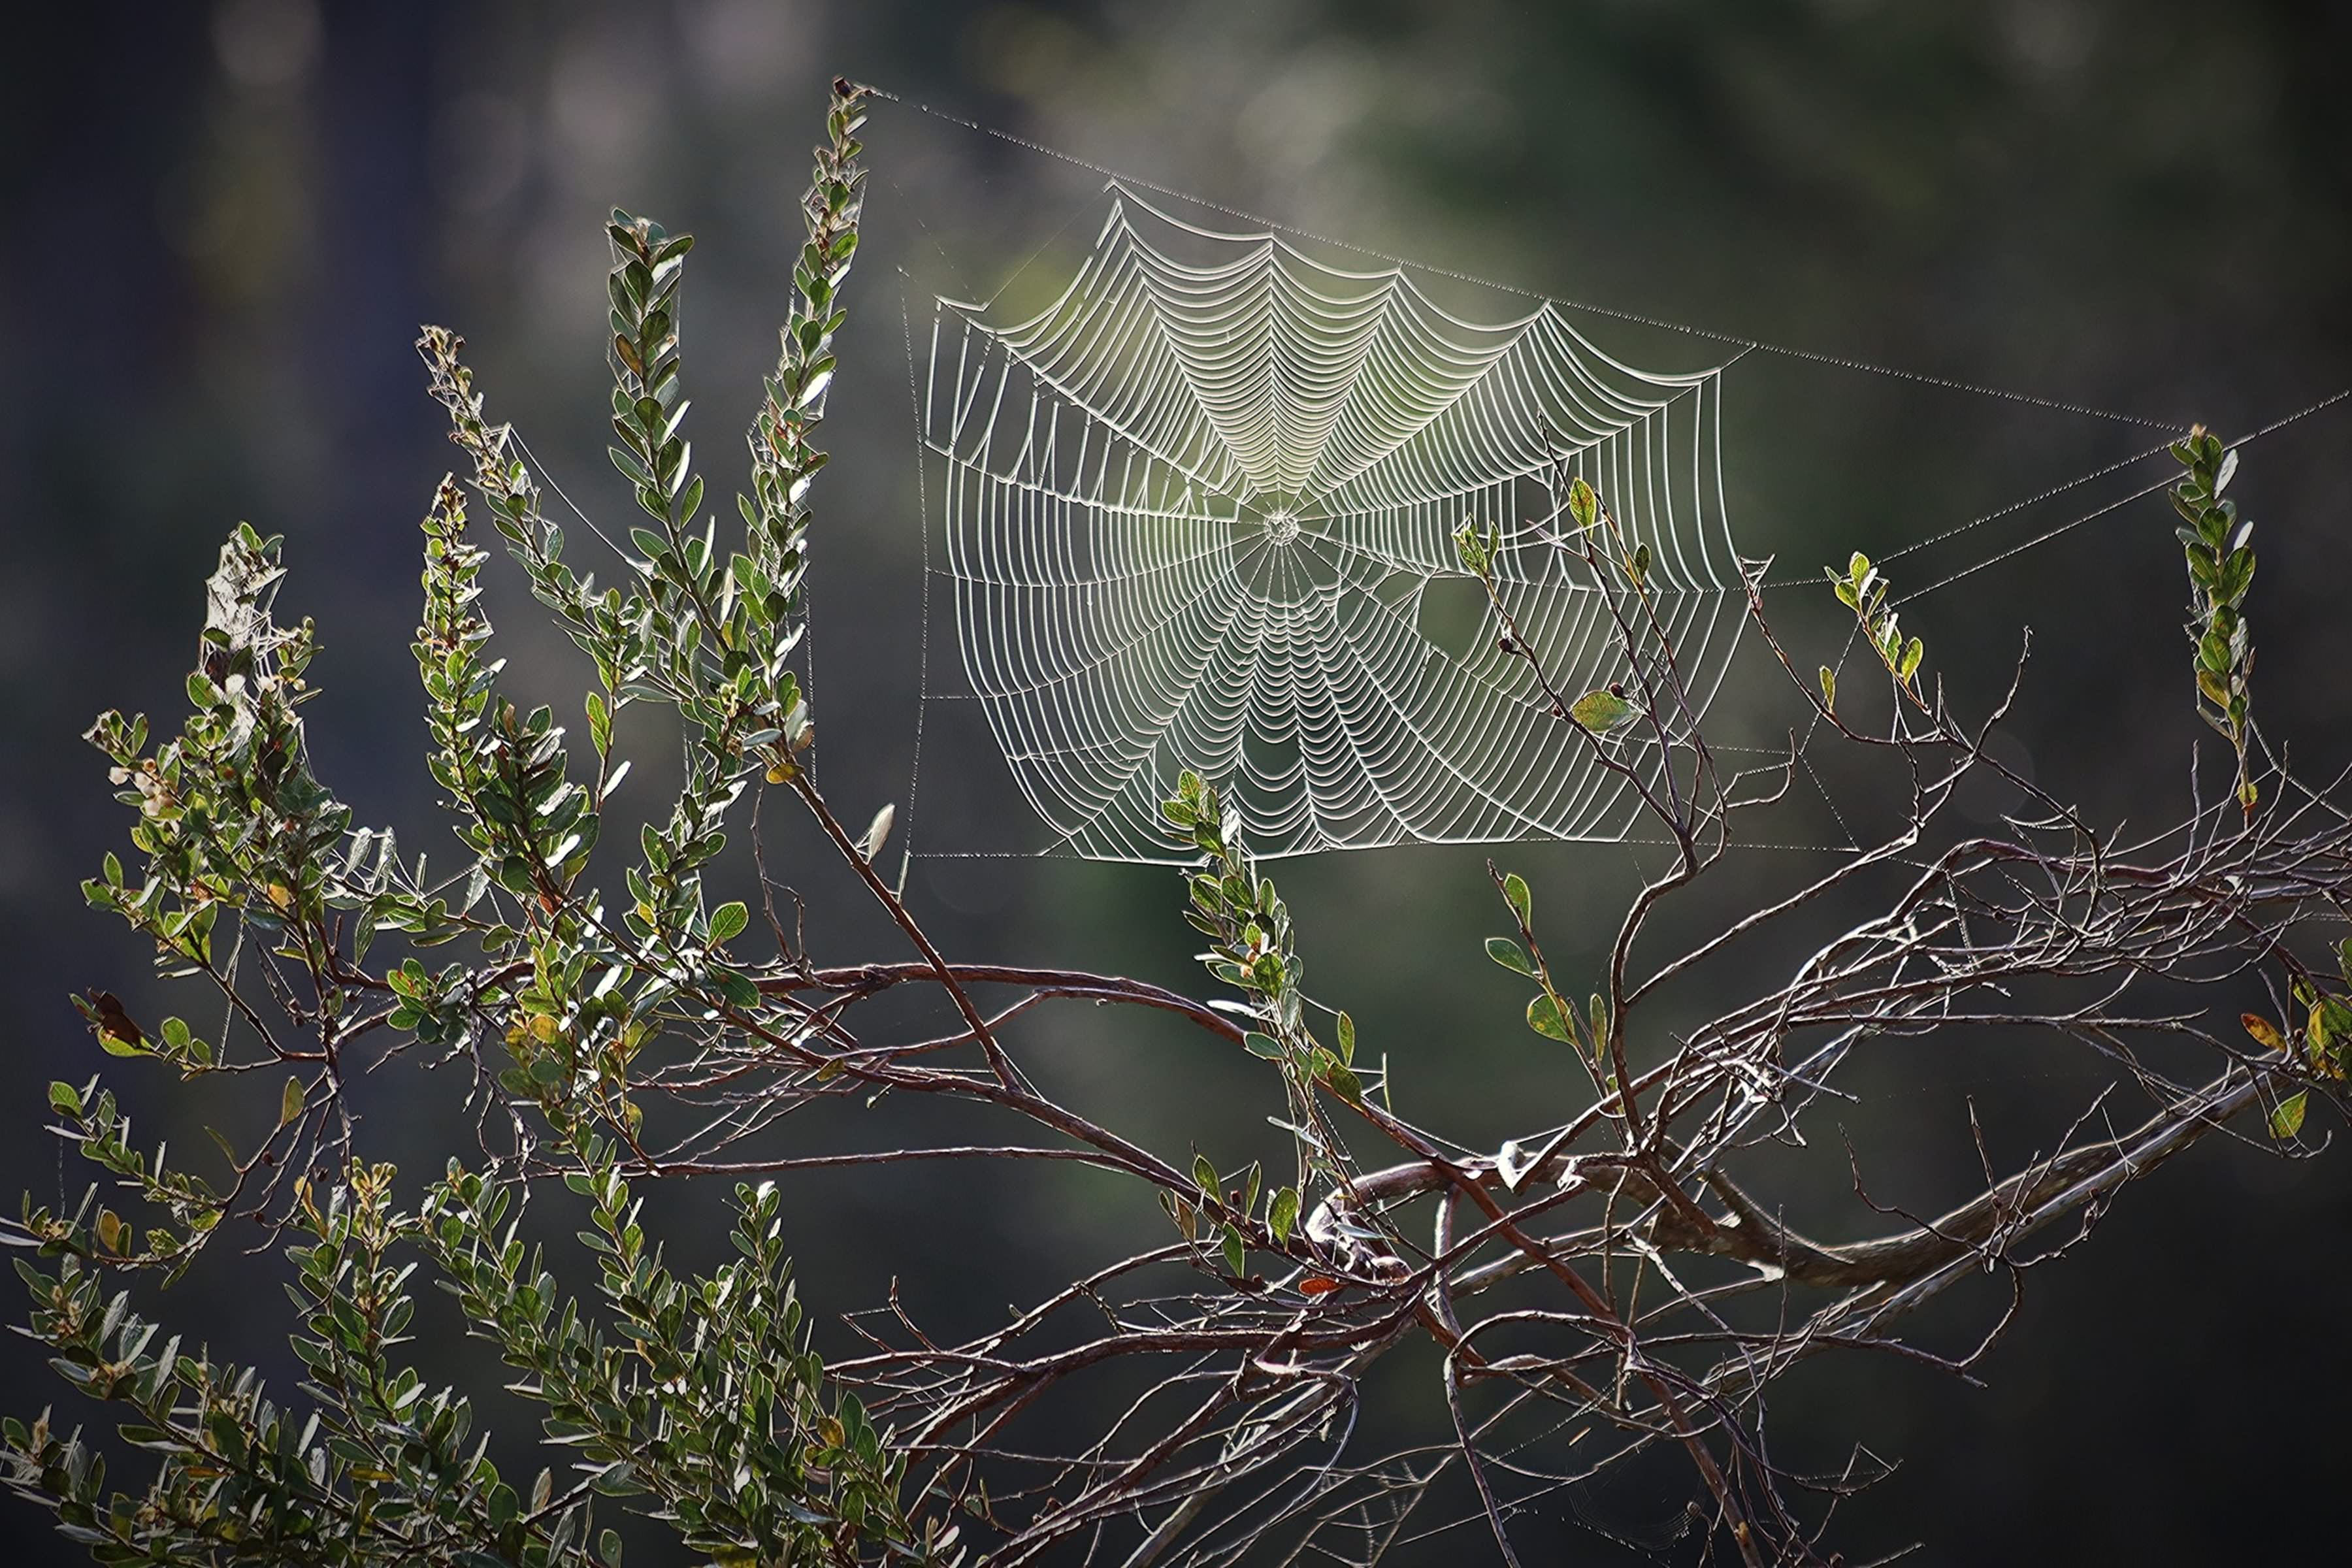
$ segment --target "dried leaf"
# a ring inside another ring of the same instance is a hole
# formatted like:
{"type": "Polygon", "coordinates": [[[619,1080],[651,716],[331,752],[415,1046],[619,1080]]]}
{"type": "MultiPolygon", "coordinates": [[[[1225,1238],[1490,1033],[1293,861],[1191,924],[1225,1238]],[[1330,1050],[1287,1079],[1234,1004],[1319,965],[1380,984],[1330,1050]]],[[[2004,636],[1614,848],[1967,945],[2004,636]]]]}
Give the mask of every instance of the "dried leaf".
{"type": "Polygon", "coordinates": [[[2276,1052],[2284,1053],[2287,1048],[2286,1041],[2277,1027],[2265,1018],[2256,1014],[2246,1013],[2242,1015],[2241,1023],[2250,1037],[2265,1048],[2276,1052]]]}

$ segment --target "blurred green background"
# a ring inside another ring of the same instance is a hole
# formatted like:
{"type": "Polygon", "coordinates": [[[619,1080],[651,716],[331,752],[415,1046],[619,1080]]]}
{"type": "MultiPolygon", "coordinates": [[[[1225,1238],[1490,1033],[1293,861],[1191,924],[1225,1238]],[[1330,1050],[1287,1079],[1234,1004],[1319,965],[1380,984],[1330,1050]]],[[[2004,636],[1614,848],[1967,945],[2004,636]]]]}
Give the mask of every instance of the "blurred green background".
{"type": "MultiPolygon", "coordinates": [[[[699,234],[685,321],[704,467],[723,484],[780,316],[824,83],[835,72],[1298,227],[1614,308],[1811,351],[2238,432],[2352,381],[2352,105],[2340,82],[2352,12],[2324,2],[1599,0],[1545,5],[1204,0],[1069,6],[722,0],[623,4],[228,2],[52,12],[8,50],[5,132],[12,357],[0,455],[9,479],[0,620],[0,917],[15,1121],[0,1141],[0,1189],[81,1187],[37,1131],[39,1085],[100,1060],[65,994],[103,984],[147,1016],[165,1008],[141,954],[74,890],[124,826],[81,731],[103,706],[176,714],[206,569],[236,518],[289,536],[285,607],[325,628],[311,730],[320,771],[359,813],[437,854],[411,660],[418,514],[451,458],[409,344],[424,320],[465,331],[491,400],[592,514],[627,504],[603,456],[602,215],[615,202],[699,234]]],[[[2346,1470],[2352,1173],[2339,1158],[2289,1165],[2218,1140],[2133,1191],[2072,1261],[2042,1274],[1978,1389],[1888,1361],[1823,1373],[1790,1391],[1783,1440],[1816,1458],[1859,1438],[1905,1468],[1841,1513],[1855,1559],[1925,1539],[1918,1563],[2304,1560],[2346,1470]]],[[[1099,185],[1071,166],[885,103],[867,132],[876,202],[819,503],[815,654],[827,784],[849,816],[903,794],[914,714],[919,541],[898,311],[954,268],[989,284],[1099,185]]],[[[1782,358],[1734,371],[1726,437],[1743,542],[1791,566],[1919,538],[2150,443],[2141,431],[1782,358]]],[[[2167,512],[2154,502],[1987,573],[1914,621],[1967,695],[1983,700],[2030,623],[2038,639],[2016,744],[2040,777],[2101,815],[2154,824],[2180,808],[2190,741],[2167,512]]],[[[1494,927],[1479,853],[1403,849],[1286,868],[1318,991],[1352,1008],[1423,1119],[1474,1144],[1523,1130],[1526,1098],[1560,1089],[1475,940],[1494,927]]],[[[1105,1255],[1139,1218],[1123,1194],[932,1169],[803,1183],[803,1286],[824,1318],[873,1304],[889,1278],[951,1320],[1105,1255]]],[[[2241,485],[2264,551],[2255,601],[2264,719],[2320,774],[2344,763],[2347,419],[2341,405],[2256,446],[2241,485]]],[[[918,859],[912,892],[950,952],[1108,967],[1192,984],[1172,877],[1139,868],[918,859]]],[[[1840,1114],[1897,1202],[1932,1210],[1971,1173],[1960,1094],[2014,1114],[2009,1152],[2029,1155],[2035,1116],[2073,1114],[2100,1080],[2053,1046],[1896,1056],[1840,1114]]],[[[1177,1034],[1088,1013],[1040,1026],[1039,1070],[1160,1143],[1250,1135],[1257,1079],[1177,1034]]],[[[1688,1495],[1679,1475],[1648,1472],[1528,1521],[1549,1561],[1631,1561],[1573,1518],[1643,1537],[1688,1495]]],[[[1507,851],[1584,952],[1598,951],[1629,871],[1624,851],[1549,845],[1507,851]]],[[[973,808],[1002,779],[950,727],[939,732],[910,831],[935,850],[1019,836],[973,808]]],[[[423,1173],[447,1143],[458,1084],[400,1066],[370,1085],[374,1148],[423,1173]]],[[[283,1357],[250,1272],[219,1258],[173,1293],[225,1349],[283,1357]]],[[[491,601],[520,689],[575,710],[580,676],[509,581],[491,601]]],[[[803,883],[820,959],[871,957],[884,934],[815,868],[803,883]]],[[[1832,1148],[1810,1173],[1825,1237],[1874,1233],[1832,1148]]],[[[195,1148],[194,1111],[129,1075],[152,1134],[195,1148]]],[[[16,1350],[0,1366],[12,1413],[52,1397],[42,1369],[16,1350]]],[[[1938,574],[2029,536],[2024,526],[1975,534],[1938,574]]],[[[49,1552],[39,1516],[11,1504],[0,1533],[49,1552]]],[[[1455,1532],[1416,1561],[1483,1561],[1482,1537],[1455,1532]]],[[[1710,897],[1737,898],[1784,873],[1747,861],[1710,897]]],[[[1947,1349],[1990,1319],[1955,1311],[1947,1349]]]]}

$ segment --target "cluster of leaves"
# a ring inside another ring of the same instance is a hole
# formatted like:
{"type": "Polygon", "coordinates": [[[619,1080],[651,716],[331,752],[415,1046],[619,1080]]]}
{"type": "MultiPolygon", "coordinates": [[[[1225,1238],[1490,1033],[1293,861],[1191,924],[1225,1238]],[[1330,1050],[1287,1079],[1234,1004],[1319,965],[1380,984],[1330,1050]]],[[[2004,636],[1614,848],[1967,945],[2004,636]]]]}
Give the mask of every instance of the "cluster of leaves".
{"type": "Polygon", "coordinates": [[[2191,590],[2190,619],[2186,631],[2191,644],[2200,715],[2231,744],[2237,759],[2237,798],[2249,815],[2259,802],[2259,789],[2250,772],[2249,752],[2252,731],[2249,685],[2254,655],[2243,606],[2255,573],[2256,560],[2251,542],[2252,522],[2240,519],[2235,502],[2222,497],[2238,467],[2238,454],[2200,426],[2170,449],[2188,472],[2170,494],[2183,522],[2175,530],[2183,545],[2191,590]]]}
{"type": "MultiPolygon", "coordinates": [[[[1187,845],[1202,853],[1204,864],[1190,876],[1188,921],[1211,942],[1202,960],[1214,977],[1239,991],[1251,1026],[1243,1037],[1247,1051],[1277,1066],[1284,1081],[1288,1115],[1279,1125],[1292,1136],[1297,1158],[1297,1181],[1267,1194],[1264,1230],[1276,1250],[1288,1248],[1301,1212],[1301,1194],[1318,1182],[1337,1187],[1345,1178],[1345,1145],[1316,1096],[1318,1087],[1349,1103],[1362,1105],[1367,1088],[1355,1068],[1357,1032],[1353,1018],[1343,1011],[1332,1015],[1334,1044],[1326,1046],[1307,1025],[1303,963],[1297,952],[1290,913],[1271,879],[1261,873],[1243,841],[1241,817],[1199,773],[1186,769],[1161,811],[1187,845]]],[[[1262,1180],[1254,1162],[1236,1184],[1221,1184],[1213,1163],[1200,1155],[1193,1173],[1201,1194],[1197,1204],[1171,1196],[1163,1201],[1188,1241],[1213,1236],[1234,1277],[1244,1275],[1245,1228],[1254,1223],[1262,1180]]]]}
{"type": "Polygon", "coordinates": [[[594,780],[578,780],[553,713],[501,698],[464,490],[445,478],[425,521],[424,610],[414,647],[426,700],[430,773],[455,813],[464,868],[436,884],[383,832],[361,829],[310,769],[299,711],[316,639],[273,618],[280,543],[240,526],[214,573],[187,724],[151,756],[146,720],[107,713],[91,731],[135,816],[133,870],[111,854],[86,892],[151,940],[166,973],[207,979],[226,1001],[242,1059],[170,1017],[146,1030],[105,990],[80,1000],[109,1053],[165,1059],[185,1076],[289,1065],[274,1131],[243,1159],[216,1133],[235,1175],[225,1186],[141,1152],[112,1090],[53,1084],[58,1131],[153,1222],[142,1226],[90,1193],[63,1212],[27,1204],[17,1229],[46,1264],[19,1266],[34,1298],[30,1331],[79,1394],[124,1407],[119,1436],[158,1463],[137,1490],[111,1489],[94,1447],[44,1418],[6,1426],[0,1476],[102,1561],[615,1564],[619,1537],[590,1529],[593,1496],[628,1497],[713,1563],[954,1561],[955,1533],[901,1507],[905,1458],[814,1353],[792,1286],[781,1198],[772,1185],[739,1189],[734,1261],[705,1277],[673,1274],[647,1241],[621,1166],[640,1160],[639,1052],[676,1030],[766,1029],[760,990],[724,949],[750,922],[741,902],[706,906],[700,877],[747,783],[796,776],[814,729],[792,657],[801,639],[814,445],[859,211],[861,89],[836,81],[778,367],[753,425],[743,549],[721,552],[686,439],[676,319],[688,237],[621,212],[612,221],[615,459],[656,527],[635,529],[620,587],[574,574],[513,433],[488,421],[454,333],[429,328],[419,344],[480,499],[533,587],[595,666],[586,705],[594,780]],[[493,1080],[516,1129],[516,1153],[481,1173],[453,1167],[417,1210],[396,1205],[391,1168],[328,1156],[351,1140],[341,1083],[360,1047],[462,1049],[501,1034],[511,1062],[493,1080]],[[259,1173],[271,1184],[248,1212],[291,1234],[307,1415],[269,1399],[253,1369],[185,1353],[108,1280],[128,1269],[184,1269],[259,1173]],[[468,1331],[496,1342],[578,1475],[518,1491],[489,1464],[468,1403],[397,1360],[415,1311],[405,1284],[422,1262],[457,1296],[468,1331]],[[646,828],[616,918],[586,880],[607,798],[629,766],[611,755],[614,714],[639,699],[673,705],[685,721],[688,774],[666,823],[646,828]],[[595,1297],[568,1300],[515,1228],[530,1172],[562,1172],[593,1216],[581,1239],[603,1263],[595,1297]],[[382,932],[416,950],[471,936],[482,958],[431,968],[411,952],[369,966],[382,932]],[[305,1039],[281,1039],[248,993],[257,979],[305,1039]]]}
{"type": "Polygon", "coordinates": [[[592,855],[601,822],[589,792],[570,780],[560,729],[546,707],[521,716],[511,702],[495,700],[495,684],[504,661],[481,658],[492,628],[478,609],[479,571],[488,556],[467,539],[465,499],[452,479],[443,479],[425,521],[425,614],[414,647],[427,700],[427,726],[436,749],[427,761],[433,778],[467,815],[457,835],[496,883],[514,896],[550,910],[562,900],[592,855]]]}
{"type": "Polygon", "coordinates": [[[108,758],[120,801],[136,810],[130,839],[142,859],[131,870],[112,852],[82,888],[90,906],[118,914],[152,945],[156,967],[170,978],[201,978],[226,1000],[232,1026],[254,1042],[241,1052],[199,1036],[177,1016],[142,1028],[111,992],[96,988],[76,1001],[110,1055],[163,1059],[186,1078],[287,1066],[277,1127],[261,1146],[242,1157],[214,1130],[235,1174],[226,1188],[137,1153],[111,1094],[53,1084],[49,1099],[84,1152],[173,1218],[142,1247],[107,1249],[118,1266],[184,1268],[253,1175],[284,1176],[278,1148],[321,1135],[336,1114],[335,1059],[346,1042],[391,1022],[432,1045],[450,1038],[464,998],[454,973],[436,984],[412,958],[398,973],[399,1005],[370,1006],[370,993],[388,989],[358,968],[377,930],[397,930],[425,946],[459,934],[446,901],[399,860],[391,834],[350,831],[352,814],[311,772],[299,710],[314,694],[304,675],[318,650],[313,625],[280,626],[271,607],[283,576],[280,542],[240,523],[226,542],[206,588],[205,622],[186,688],[192,709],[177,735],[150,753],[147,718],[102,713],[87,736],[108,758]],[[299,1046],[278,1036],[236,987],[239,962],[249,948],[302,975],[308,994],[279,993],[289,1016],[315,1032],[299,1046]]]}
{"type": "Polygon", "coordinates": [[[79,1231],[44,1244],[57,1272],[19,1263],[35,1300],[30,1332],[50,1349],[58,1373],[85,1395],[127,1407],[119,1436],[157,1458],[155,1475],[139,1494],[107,1489],[107,1463],[78,1432],[58,1433],[47,1415],[0,1428],[0,1476],[14,1491],[55,1510],[60,1531],[105,1563],[243,1561],[384,1568],[417,1562],[617,1568],[621,1546],[614,1531],[593,1532],[585,1493],[557,1496],[545,1472],[527,1498],[501,1479],[474,1433],[470,1404],[447,1388],[434,1390],[394,1356],[415,1311],[404,1284],[415,1266],[397,1259],[421,1222],[394,1206],[390,1169],[356,1165],[322,1193],[304,1188],[289,1222],[305,1239],[290,1248],[303,1326],[292,1342],[304,1365],[308,1415],[274,1402],[256,1371],[190,1352],[104,1283],[111,1259],[92,1251],[79,1231]]]}
{"type": "MultiPolygon", "coordinates": [[[[2261,1014],[2243,1013],[2241,1025],[2256,1042],[2326,1083],[2342,1084],[2352,1077],[2352,939],[2347,939],[2336,946],[2341,990],[2326,990],[2308,973],[2297,973],[2290,979],[2291,1015],[2284,1028],[2261,1014]]],[[[2301,1131],[2307,1112],[2309,1089],[2300,1088],[2276,1100],[2268,1120],[2273,1137],[2290,1139],[2301,1131]]]]}
{"type": "MultiPolygon", "coordinates": [[[[214,936],[225,908],[253,933],[303,947],[332,889],[322,851],[341,841],[352,816],[310,772],[297,710],[310,693],[302,677],[317,648],[312,626],[279,627],[268,607],[281,577],[278,543],[241,524],[224,547],[210,582],[198,667],[186,679],[192,711],[180,734],[148,756],[149,723],[110,710],[99,718],[87,738],[109,757],[119,800],[137,810],[131,841],[147,859],[145,876],[130,884],[118,857],[107,856],[102,876],[83,884],[90,905],[117,913],[155,943],[158,967],[176,977],[214,967],[214,936]]],[[[214,1066],[213,1048],[176,1026],[151,1038],[96,995],[83,1007],[118,1054],[162,1054],[189,1072],[214,1066]]]]}
{"type": "MultiPolygon", "coordinates": [[[[1924,644],[1918,637],[1903,637],[1896,614],[1885,606],[1887,581],[1864,553],[1853,552],[1843,574],[1833,566],[1824,570],[1840,601],[1853,612],[1864,638],[1894,680],[1899,692],[1916,703],[1924,703],[1916,689],[1916,678],[1925,655],[1924,644]]],[[[1824,707],[1834,712],[1836,695],[1835,671],[1823,665],[1819,675],[1824,707]]]]}
{"type": "Polygon", "coordinates": [[[599,1290],[613,1317],[610,1333],[562,1293],[542,1256],[517,1236],[511,1186],[452,1165],[422,1210],[421,1242],[462,1303],[473,1331],[496,1342],[504,1360],[524,1374],[518,1390],[545,1405],[549,1438],[576,1450],[584,1478],[573,1492],[652,1497],[688,1548],[728,1568],[773,1563],[855,1561],[865,1541],[906,1562],[941,1562],[953,1548],[955,1530],[912,1523],[898,1500],[905,1464],[852,1394],[828,1396],[823,1360],[811,1347],[791,1281],[780,1194],[772,1183],[738,1186],[731,1243],[741,1257],[704,1278],[680,1279],[660,1263],[610,1142],[591,1139],[566,1184],[590,1204],[592,1227],[580,1239],[601,1258],[599,1290]]]}
{"type": "Polygon", "coordinates": [[[1591,1074],[1596,1089],[1605,1100],[1615,1094],[1616,1085],[1611,1066],[1612,1013],[1605,995],[1593,992],[1582,1010],[1564,994],[1534,932],[1531,889],[1518,873],[1501,873],[1489,862],[1488,871],[1512,916],[1517,935],[1488,937],[1484,945],[1488,957],[1503,967],[1536,982],[1539,989],[1528,1004],[1526,1016],[1528,1026],[1539,1036],[1573,1046],[1591,1074]]]}
{"type": "MultiPolygon", "coordinates": [[[[204,1176],[167,1163],[161,1149],[152,1158],[133,1143],[131,1120],[112,1091],[100,1089],[95,1078],[80,1087],[53,1081],[47,1101],[85,1159],[109,1173],[159,1217],[141,1238],[134,1225],[112,1208],[99,1205],[96,1188],[88,1189],[73,1214],[61,1214],[26,1201],[19,1224],[25,1236],[45,1247],[125,1269],[161,1267],[173,1279],[193,1261],[203,1238],[227,1215],[232,1199],[204,1176]]],[[[281,1099],[281,1126],[301,1116],[303,1099],[298,1080],[289,1079],[281,1099]]]]}

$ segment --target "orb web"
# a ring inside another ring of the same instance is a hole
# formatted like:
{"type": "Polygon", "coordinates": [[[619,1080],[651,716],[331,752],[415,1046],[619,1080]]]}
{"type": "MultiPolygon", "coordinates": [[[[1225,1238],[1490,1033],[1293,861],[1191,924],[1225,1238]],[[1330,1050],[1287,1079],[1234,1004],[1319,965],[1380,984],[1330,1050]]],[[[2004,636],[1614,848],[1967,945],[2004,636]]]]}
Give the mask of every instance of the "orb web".
{"type": "MultiPolygon", "coordinates": [[[[1602,494],[1633,546],[1649,545],[1649,586],[1698,711],[1719,681],[1741,621],[1740,571],[1726,518],[1718,433],[1722,371],[1651,374],[1604,354],[1551,307],[1482,323],[1448,310],[1403,269],[1350,270],[1328,265],[1280,235],[1223,233],[1180,221],[1114,183],[1097,240],[1052,303],[1025,320],[994,321],[989,308],[941,299],[933,320],[920,416],[964,685],[1055,851],[1115,860],[1181,860],[1158,807],[1185,767],[1219,783],[1257,849],[1269,856],[1409,843],[1622,837],[1635,797],[1552,707],[1528,661],[1499,648],[1483,588],[1460,567],[1453,534],[1465,521],[1499,530],[1496,587],[1557,688],[1571,697],[1623,674],[1609,600],[1570,542],[1563,490],[1580,476],[1602,494]]],[[[1611,742],[1643,773],[1661,765],[1654,742],[1611,742]]]]}

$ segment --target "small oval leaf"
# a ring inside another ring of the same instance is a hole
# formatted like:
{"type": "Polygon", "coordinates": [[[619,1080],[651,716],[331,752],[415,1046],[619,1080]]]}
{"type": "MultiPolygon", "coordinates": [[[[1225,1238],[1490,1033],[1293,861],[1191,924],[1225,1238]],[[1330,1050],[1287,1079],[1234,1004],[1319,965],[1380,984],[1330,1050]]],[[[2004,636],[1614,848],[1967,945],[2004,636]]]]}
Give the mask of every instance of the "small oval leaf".
{"type": "Polygon", "coordinates": [[[1622,728],[1636,716],[1637,710],[1630,701],[1605,689],[1596,689],[1578,700],[1570,708],[1570,717],[1583,728],[1597,734],[1611,733],[1622,728]]]}
{"type": "Polygon", "coordinates": [[[1286,1186],[1275,1194],[1270,1201],[1268,1220],[1269,1227],[1278,1245],[1286,1245],[1296,1225],[1300,1205],[1297,1193],[1294,1187],[1286,1186]]]}
{"type": "Polygon", "coordinates": [[[878,855],[895,821],[895,803],[887,803],[877,811],[858,846],[861,855],[870,862],[878,855]]]}
{"type": "Polygon", "coordinates": [[[1489,937],[1485,943],[1486,952],[1492,960],[1506,968],[1532,978],[1537,976],[1535,965],[1527,952],[1517,942],[1505,937],[1489,937]]]}
{"type": "Polygon", "coordinates": [[[2270,1130],[2273,1138],[2283,1140],[2294,1136],[2303,1126],[2307,1108],[2307,1090],[2299,1090],[2278,1102],[2269,1117],[2270,1130]]]}
{"type": "Polygon", "coordinates": [[[2276,1026],[2267,1019],[2256,1014],[2247,1013],[2242,1015],[2241,1023],[2249,1036],[2266,1049],[2284,1054],[2287,1048],[2285,1039],[2276,1026]]]}
{"type": "Polygon", "coordinates": [[[1590,530],[1599,521],[1600,510],[1597,495],[1584,479],[1580,476],[1572,479],[1568,497],[1569,510],[1580,530],[1590,530]]]}

